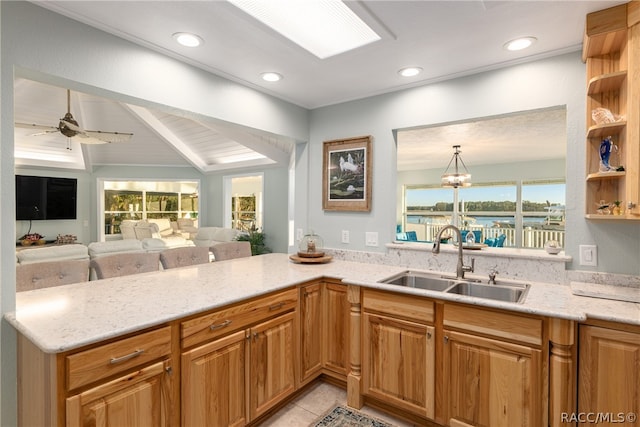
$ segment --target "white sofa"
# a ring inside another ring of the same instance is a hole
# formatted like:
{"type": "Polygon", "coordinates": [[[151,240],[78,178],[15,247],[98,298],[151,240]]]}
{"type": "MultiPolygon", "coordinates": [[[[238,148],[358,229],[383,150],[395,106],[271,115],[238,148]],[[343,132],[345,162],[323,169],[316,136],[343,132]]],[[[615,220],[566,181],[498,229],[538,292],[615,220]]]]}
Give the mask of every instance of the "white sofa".
{"type": "Polygon", "coordinates": [[[162,238],[146,238],[142,239],[141,243],[143,248],[145,252],[160,252],[164,250],[173,248],[190,246],[194,246],[194,242],[183,237],[179,236],[170,236],[162,238]]]}
{"type": "Polygon", "coordinates": [[[200,227],[193,240],[194,246],[211,247],[221,243],[235,241],[243,232],[234,229],[219,227],[200,227]]]}
{"type": "Polygon", "coordinates": [[[89,256],[92,259],[104,256],[112,255],[116,253],[136,253],[145,252],[141,241],[133,239],[126,239],[122,240],[116,240],[101,242],[93,242],[88,245],[89,256]]]}
{"type": "Polygon", "coordinates": [[[175,235],[176,230],[172,227],[170,219],[163,218],[161,219],[151,219],[138,221],[134,227],[135,235],[138,240],[142,240],[146,238],[163,238],[175,235]]]}
{"type": "Polygon", "coordinates": [[[29,249],[23,249],[16,252],[16,257],[19,264],[37,263],[51,261],[76,260],[90,259],[87,246],[80,244],[69,244],[67,245],[60,245],[29,249]]]}

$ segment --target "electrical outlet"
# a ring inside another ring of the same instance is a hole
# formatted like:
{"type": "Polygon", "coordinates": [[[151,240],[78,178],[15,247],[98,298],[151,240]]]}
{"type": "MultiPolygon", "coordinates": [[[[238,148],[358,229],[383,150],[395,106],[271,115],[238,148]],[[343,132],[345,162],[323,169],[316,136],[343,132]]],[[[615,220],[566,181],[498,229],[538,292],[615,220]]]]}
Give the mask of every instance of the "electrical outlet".
{"type": "Polygon", "coordinates": [[[597,266],[597,245],[579,245],[579,259],[580,265],[587,266],[597,266]]]}
{"type": "Polygon", "coordinates": [[[348,244],[350,241],[349,231],[347,230],[342,230],[341,235],[341,242],[345,244],[348,244]]]}
{"type": "Polygon", "coordinates": [[[368,246],[378,246],[378,232],[366,232],[365,235],[365,245],[368,246]]]}

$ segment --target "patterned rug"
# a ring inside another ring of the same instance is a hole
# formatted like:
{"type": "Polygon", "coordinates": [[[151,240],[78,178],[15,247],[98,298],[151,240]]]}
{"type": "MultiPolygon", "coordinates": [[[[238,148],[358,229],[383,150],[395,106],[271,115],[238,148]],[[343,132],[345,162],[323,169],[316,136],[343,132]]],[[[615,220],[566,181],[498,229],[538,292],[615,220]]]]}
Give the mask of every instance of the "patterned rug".
{"type": "Polygon", "coordinates": [[[342,406],[336,406],[311,427],[392,427],[392,425],[378,419],[373,418],[356,410],[342,406]]]}

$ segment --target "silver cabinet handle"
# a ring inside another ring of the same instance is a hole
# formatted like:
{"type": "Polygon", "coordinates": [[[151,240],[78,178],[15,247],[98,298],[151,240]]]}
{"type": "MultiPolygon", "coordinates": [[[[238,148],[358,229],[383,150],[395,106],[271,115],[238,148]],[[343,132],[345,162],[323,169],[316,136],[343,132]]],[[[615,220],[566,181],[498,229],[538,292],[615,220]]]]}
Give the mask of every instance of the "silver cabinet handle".
{"type": "Polygon", "coordinates": [[[210,325],[210,330],[213,331],[223,328],[231,324],[233,322],[230,320],[226,320],[222,322],[222,323],[210,325]]]}
{"type": "Polygon", "coordinates": [[[115,358],[111,358],[110,360],[110,364],[116,364],[124,362],[139,356],[145,351],[143,349],[139,349],[127,355],[115,358]]]}
{"type": "Polygon", "coordinates": [[[277,310],[281,308],[285,305],[285,302],[281,302],[274,304],[270,306],[269,307],[269,311],[273,311],[277,310]]]}

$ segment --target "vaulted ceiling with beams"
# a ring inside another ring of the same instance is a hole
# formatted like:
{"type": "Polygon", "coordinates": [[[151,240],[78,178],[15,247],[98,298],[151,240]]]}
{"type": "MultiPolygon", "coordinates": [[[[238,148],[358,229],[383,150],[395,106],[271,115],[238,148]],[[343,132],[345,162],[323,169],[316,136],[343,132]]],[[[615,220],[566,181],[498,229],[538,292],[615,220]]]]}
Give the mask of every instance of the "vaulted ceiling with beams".
{"type": "Polygon", "coordinates": [[[94,167],[108,165],[193,167],[203,173],[256,166],[277,165],[286,165],[294,145],[293,140],[237,125],[214,120],[209,118],[189,117],[186,113],[180,116],[79,92],[70,91],[70,111],[82,129],[91,131],[133,133],[130,141],[99,144],[82,144],[83,138],[70,138],[58,131],[43,131],[43,127],[56,128],[67,111],[67,89],[25,79],[16,79],[14,113],[16,125],[15,132],[15,157],[17,166],[59,167],[69,169],[90,170],[94,167]]]}

